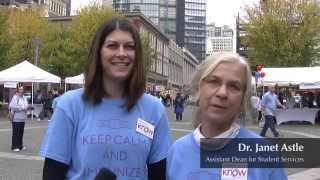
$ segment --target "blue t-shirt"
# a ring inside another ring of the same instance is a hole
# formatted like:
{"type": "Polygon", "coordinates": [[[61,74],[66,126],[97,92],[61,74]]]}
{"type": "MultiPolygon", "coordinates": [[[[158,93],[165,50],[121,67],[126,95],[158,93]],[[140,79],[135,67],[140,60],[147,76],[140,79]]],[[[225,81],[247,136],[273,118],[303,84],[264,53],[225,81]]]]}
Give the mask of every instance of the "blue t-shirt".
{"type": "Polygon", "coordinates": [[[54,110],[59,100],[60,96],[56,97],[53,99],[52,106],[51,108],[54,110]]]}
{"type": "MultiPolygon", "coordinates": [[[[185,136],[177,140],[172,146],[169,151],[167,159],[167,180],[206,180],[221,179],[222,173],[221,174],[222,168],[200,168],[200,147],[194,138],[193,133],[190,133],[185,136]]],[[[287,175],[284,169],[280,168],[248,168],[247,180],[287,180],[287,175]]],[[[260,137],[250,131],[243,128],[240,128],[239,134],[235,138],[258,138],[260,137]]]]}
{"type": "Polygon", "coordinates": [[[117,180],[142,180],[147,179],[147,164],[151,164],[166,158],[168,150],[171,144],[171,138],[168,123],[168,119],[163,105],[155,98],[150,95],[144,94],[129,113],[123,106],[125,100],[119,99],[110,99],[104,98],[100,104],[94,106],[87,103],[82,99],[83,89],[71,91],[60,97],[52,118],[40,151],[41,156],[49,158],[66,164],[70,167],[67,173],[67,179],[71,179],[92,180],[101,168],[108,168],[117,175],[117,180]]]}

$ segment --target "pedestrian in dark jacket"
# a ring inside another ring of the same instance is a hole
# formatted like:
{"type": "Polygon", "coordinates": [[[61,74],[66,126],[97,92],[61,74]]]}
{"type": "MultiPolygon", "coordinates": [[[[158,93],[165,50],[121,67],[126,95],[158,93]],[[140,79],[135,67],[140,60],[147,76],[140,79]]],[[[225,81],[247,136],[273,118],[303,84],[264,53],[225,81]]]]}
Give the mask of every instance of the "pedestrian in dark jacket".
{"type": "Polygon", "coordinates": [[[182,120],[182,116],[184,109],[184,99],[179,92],[178,94],[177,92],[177,95],[174,102],[174,113],[176,114],[176,118],[177,122],[179,119],[180,121],[182,120]]]}

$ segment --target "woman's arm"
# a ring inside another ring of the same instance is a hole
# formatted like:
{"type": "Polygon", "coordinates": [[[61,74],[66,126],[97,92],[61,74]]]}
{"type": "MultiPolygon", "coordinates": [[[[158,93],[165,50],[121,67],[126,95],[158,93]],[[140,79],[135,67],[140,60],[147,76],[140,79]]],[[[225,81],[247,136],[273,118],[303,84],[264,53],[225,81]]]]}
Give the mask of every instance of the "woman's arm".
{"type": "Polygon", "coordinates": [[[69,167],[68,165],[54,160],[49,158],[45,158],[43,171],[43,175],[42,179],[45,180],[61,180],[65,179],[67,171],[69,167]]]}
{"type": "Polygon", "coordinates": [[[11,100],[9,104],[9,109],[10,109],[14,111],[18,111],[19,109],[17,101],[17,97],[18,96],[14,95],[11,100]]]}

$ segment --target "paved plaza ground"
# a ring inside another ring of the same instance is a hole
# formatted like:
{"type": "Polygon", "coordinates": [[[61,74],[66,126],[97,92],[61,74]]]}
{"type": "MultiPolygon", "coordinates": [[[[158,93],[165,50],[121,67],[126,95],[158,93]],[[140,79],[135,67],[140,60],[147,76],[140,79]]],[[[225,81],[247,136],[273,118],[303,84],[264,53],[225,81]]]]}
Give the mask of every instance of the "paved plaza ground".
{"type": "MultiPolygon", "coordinates": [[[[6,120],[2,118],[0,121],[0,180],[40,180],[42,175],[43,159],[38,156],[39,147],[43,136],[46,131],[49,122],[45,120],[41,121],[31,120],[27,121],[25,129],[24,142],[27,147],[27,151],[22,151],[17,153],[10,150],[11,138],[11,124],[6,120]]],[[[297,124],[295,125],[281,125],[277,127],[280,131],[283,137],[302,138],[302,137],[309,138],[320,138],[320,125],[305,125],[297,124]]],[[[167,108],[170,126],[173,137],[174,140],[192,131],[192,124],[191,122],[195,111],[193,107],[187,107],[182,122],[175,121],[174,115],[171,109],[167,108]]],[[[290,180],[320,180],[320,168],[316,169],[302,169],[292,168],[288,170],[290,180]]],[[[245,126],[254,131],[259,133],[261,129],[257,125],[246,123],[245,126]]],[[[271,137],[271,134],[266,134],[271,137]]]]}

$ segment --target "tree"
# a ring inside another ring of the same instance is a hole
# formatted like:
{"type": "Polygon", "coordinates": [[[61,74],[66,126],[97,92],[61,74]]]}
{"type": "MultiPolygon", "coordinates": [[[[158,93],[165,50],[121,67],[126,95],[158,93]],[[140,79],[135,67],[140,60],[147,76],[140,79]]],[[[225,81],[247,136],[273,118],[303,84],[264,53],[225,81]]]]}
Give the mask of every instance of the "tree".
{"type": "Polygon", "coordinates": [[[69,26],[58,26],[52,23],[50,29],[47,33],[47,37],[43,40],[43,44],[41,52],[42,56],[46,59],[44,66],[47,70],[63,78],[64,78],[70,75],[76,74],[79,70],[73,65],[77,63],[74,59],[73,49],[70,42],[71,41],[70,37],[71,35],[69,26]]]}
{"type": "Polygon", "coordinates": [[[0,7],[0,68],[3,69],[7,66],[7,61],[5,61],[6,57],[6,54],[8,50],[8,45],[9,43],[7,38],[6,37],[6,32],[8,25],[8,10],[6,8],[0,7]]]}
{"type": "Polygon", "coordinates": [[[46,34],[49,30],[49,25],[47,21],[41,17],[42,9],[38,7],[29,7],[31,8],[19,9],[15,8],[9,9],[8,22],[10,22],[7,28],[7,34],[8,39],[11,44],[7,53],[7,59],[11,64],[15,64],[18,62],[25,60],[33,61],[35,58],[35,52],[37,44],[35,43],[40,42],[46,37],[46,34]]]}
{"type": "Polygon", "coordinates": [[[46,68],[51,72],[58,75],[63,78],[69,76],[73,76],[82,73],[86,64],[88,59],[88,55],[92,39],[98,27],[102,25],[107,19],[111,17],[118,16],[112,9],[106,8],[93,3],[93,4],[78,11],[78,15],[73,17],[72,21],[69,25],[61,26],[57,26],[57,24],[52,24],[45,40],[44,47],[42,49],[42,53],[47,59],[46,68]]]}
{"type": "Polygon", "coordinates": [[[312,64],[314,60],[319,58],[320,43],[319,39],[320,17],[319,15],[320,11],[319,6],[315,1],[309,0],[268,0],[256,6],[252,8],[246,7],[246,18],[247,22],[245,28],[247,35],[240,41],[248,47],[248,55],[249,59],[252,64],[263,64],[266,66],[308,66],[312,64]]]}

